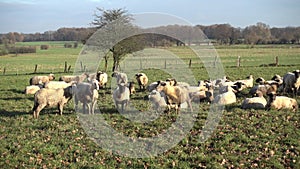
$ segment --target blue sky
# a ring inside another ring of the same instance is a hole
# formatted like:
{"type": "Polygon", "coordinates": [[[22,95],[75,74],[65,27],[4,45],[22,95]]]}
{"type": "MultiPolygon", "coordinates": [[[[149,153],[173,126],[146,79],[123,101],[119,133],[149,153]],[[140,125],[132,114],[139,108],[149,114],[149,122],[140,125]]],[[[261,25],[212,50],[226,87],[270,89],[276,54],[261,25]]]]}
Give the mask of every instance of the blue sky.
{"type": "Polygon", "coordinates": [[[239,27],[243,28],[249,25],[253,25],[260,21],[273,27],[300,26],[300,21],[299,17],[300,11],[300,0],[0,0],[0,33],[15,32],[29,33],[42,32],[50,30],[56,30],[62,27],[88,27],[90,22],[93,20],[93,15],[96,7],[107,9],[125,8],[128,12],[133,14],[137,13],[152,12],[165,13],[182,18],[194,25],[207,25],[224,23],[228,23],[235,27],[239,27]]]}

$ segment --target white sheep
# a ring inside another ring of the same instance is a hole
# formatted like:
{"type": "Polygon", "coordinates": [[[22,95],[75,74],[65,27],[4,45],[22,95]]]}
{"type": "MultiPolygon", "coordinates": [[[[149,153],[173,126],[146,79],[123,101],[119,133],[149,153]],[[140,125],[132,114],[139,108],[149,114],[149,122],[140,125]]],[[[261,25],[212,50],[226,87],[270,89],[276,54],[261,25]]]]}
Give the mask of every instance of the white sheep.
{"type": "Polygon", "coordinates": [[[115,71],[114,73],[113,71],[112,77],[115,77],[117,81],[117,84],[122,84],[123,82],[126,86],[128,82],[128,80],[127,75],[124,73],[119,72],[115,71]]]}
{"type": "Polygon", "coordinates": [[[299,88],[300,86],[300,74],[299,70],[296,70],[291,73],[292,72],[289,72],[283,76],[283,92],[286,93],[290,92],[294,94],[294,96],[296,96],[299,88]]]}
{"type": "Polygon", "coordinates": [[[50,74],[47,76],[33,76],[29,81],[30,85],[35,85],[44,84],[50,81],[55,79],[55,78],[54,74],[50,74]]]}
{"type": "Polygon", "coordinates": [[[69,87],[62,89],[52,89],[44,88],[37,91],[34,96],[34,106],[32,110],[33,110],[33,117],[38,119],[40,111],[45,107],[47,106],[50,107],[54,107],[54,106],[58,107],[60,115],[62,115],[64,105],[71,99],[73,95],[73,91],[72,86],[69,86],[69,87]]]}
{"type": "Polygon", "coordinates": [[[80,101],[83,105],[83,113],[86,113],[86,106],[88,109],[88,113],[90,114],[94,114],[94,111],[97,100],[99,96],[98,94],[99,86],[99,82],[95,79],[93,79],[92,82],[87,82],[77,83],[74,89],[74,93],[75,97],[74,99],[75,103],[75,110],[78,110],[78,104],[80,101]]]}
{"type": "Polygon", "coordinates": [[[29,85],[31,86],[26,86],[24,92],[26,94],[34,94],[39,90],[44,87],[42,86],[44,85],[29,85]]]}
{"type": "Polygon", "coordinates": [[[189,95],[191,99],[192,102],[194,102],[198,103],[205,100],[209,102],[207,103],[211,103],[214,100],[213,95],[213,90],[209,90],[207,91],[201,91],[189,93],[189,95]]]}
{"type": "Polygon", "coordinates": [[[59,81],[63,81],[67,83],[72,82],[70,81],[82,82],[88,77],[87,73],[84,73],[80,75],[69,75],[61,76],[59,79],[59,81]]]}
{"type": "Polygon", "coordinates": [[[158,91],[162,91],[166,94],[167,98],[167,103],[169,107],[169,111],[170,109],[172,104],[175,104],[176,106],[175,108],[177,112],[178,112],[180,108],[182,103],[187,102],[187,103],[190,108],[191,112],[193,111],[192,104],[191,106],[191,101],[189,97],[188,91],[186,87],[178,86],[171,86],[170,83],[164,82],[160,82],[157,88],[158,91]]]}
{"type": "Polygon", "coordinates": [[[155,90],[152,90],[148,96],[149,100],[152,104],[154,109],[157,110],[164,110],[164,107],[165,109],[167,105],[166,100],[166,96],[163,92],[159,92],[155,90]]]}
{"type": "Polygon", "coordinates": [[[98,71],[97,74],[96,78],[99,82],[99,87],[103,88],[103,87],[107,88],[106,87],[108,81],[108,77],[107,73],[100,71],[98,71]]]}
{"type": "Polygon", "coordinates": [[[77,83],[76,81],[72,81],[68,83],[67,83],[63,81],[51,81],[47,83],[43,86],[46,88],[57,89],[61,88],[65,88],[69,86],[73,86],[72,85],[77,83]]]}
{"type": "Polygon", "coordinates": [[[246,78],[248,79],[238,80],[235,82],[241,82],[246,85],[247,88],[252,88],[253,87],[253,83],[254,79],[253,80],[253,75],[250,75],[246,78]]]}
{"type": "Polygon", "coordinates": [[[265,109],[265,107],[267,104],[267,100],[263,97],[263,93],[259,91],[256,92],[256,97],[250,98],[246,98],[242,103],[241,108],[244,109],[265,109]]]}
{"type": "Polygon", "coordinates": [[[135,77],[137,81],[140,89],[141,92],[141,90],[145,90],[146,88],[147,83],[148,85],[148,78],[145,73],[137,73],[136,72],[135,77]]]}
{"type": "Polygon", "coordinates": [[[269,97],[268,102],[266,107],[268,111],[269,110],[272,108],[274,108],[278,110],[283,109],[290,109],[294,112],[296,112],[298,109],[298,104],[296,100],[295,99],[284,96],[276,96],[276,93],[271,93],[273,92],[269,93],[268,94],[269,97]]]}
{"type": "Polygon", "coordinates": [[[130,99],[130,93],[129,89],[126,85],[125,83],[120,83],[117,88],[113,91],[113,98],[115,105],[118,111],[119,109],[119,104],[121,104],[121,112],[125,112],[124,111],[129,103],[130,99]]]}
{"type": "Polygon", "coordinates": [[[221,105],[227,105],[232,104],[236,102],[236,96],[234,92],[234,88],[233,90],[229,85],[228,87],[227,92],[217,95],[214,99],[214,103],[221,105]]]}

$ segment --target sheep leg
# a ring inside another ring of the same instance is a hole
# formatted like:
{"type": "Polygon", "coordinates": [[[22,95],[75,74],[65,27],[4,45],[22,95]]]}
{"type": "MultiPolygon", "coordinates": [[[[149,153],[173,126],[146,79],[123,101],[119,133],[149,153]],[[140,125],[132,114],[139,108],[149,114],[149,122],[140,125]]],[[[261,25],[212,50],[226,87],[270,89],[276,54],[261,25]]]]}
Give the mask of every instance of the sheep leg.
{"type": "Polygon", "coordinates": [[[87,109],[88,109],[88,113],[91,114],[91,108],[90,104],[86,103],[87,109]]]}
{"type": "Polygon", "coordinates": [[[34,118],[38,118],[39,116],[40,111],[47,105],[39,105],[37,106],[36,107],[33,112],[33,116],[34,118]]]}
{"type": "Polygon", "coordinates": [[[91,114],[94,114],[95,108],[97,101],[96,99],[92,104],[92,107],[91,114]]]}
{"type": "Polygon", "coordinates": [[[64,104],[61,104],[61,102],[58,106],[59,111],[60,115],[62,115],[64,104]]]}
{"type": "Polygon", "coordinates": [[[86,111],[86,103],[83,103],[83,112],[85,115],[86,111]]]}
{"type": "Polygon", "coordinates": [[[191,100],[188,100],[187,102],[189,107],[190,107],[191,112],[193,112],[192,103],[191,105],[191,100]]]}

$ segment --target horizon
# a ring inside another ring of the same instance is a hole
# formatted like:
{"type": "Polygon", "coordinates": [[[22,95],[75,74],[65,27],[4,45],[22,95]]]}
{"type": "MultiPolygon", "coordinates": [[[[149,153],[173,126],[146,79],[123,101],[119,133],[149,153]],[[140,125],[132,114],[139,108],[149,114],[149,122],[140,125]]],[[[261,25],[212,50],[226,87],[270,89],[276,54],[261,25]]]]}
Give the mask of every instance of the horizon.
{"type": "Polygon", "coordinates": [[[283,0],[254,0],[250,2],[245,1],[239,2],[225,2],[220,0],[206,1],[196,1],[189,0],[185,1],[173,0],[157,1],[159,0],[148,1],[130,0],[132,1],[118,0],[84,0],[80,1],[62,0],[43,1],[33,0],[0,0],[0,6],[1,10],[0,21],[1,25],[0,30],[1,34],[12,32],[16,32],[25,34],[36,33],[43,33],[47,31],[55,31],[61,28],[89,28],[93,18],[97,6],[104,9],[111,9],[122,8],[128,11],[129,14],[148,13],[160,13],[172,15],[186,20],[194,26],[199,25],[208,26],[216,24],[229,24],[233,27],[242,29],[260,22],[267,24],[271,28],[300,27],[300,21],[297,17],[300,10],[300,1],[294,0],[285,1],[283,0]]]}

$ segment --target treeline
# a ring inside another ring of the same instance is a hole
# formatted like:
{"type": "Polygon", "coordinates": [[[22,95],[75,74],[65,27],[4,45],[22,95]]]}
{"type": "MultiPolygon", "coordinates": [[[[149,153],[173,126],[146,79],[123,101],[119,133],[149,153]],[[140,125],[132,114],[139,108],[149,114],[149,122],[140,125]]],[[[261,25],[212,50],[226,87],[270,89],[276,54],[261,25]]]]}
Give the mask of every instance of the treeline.
{"type": "MultiPolygon", "coordinates": [[[[194,28],[187,26],[174,25],[157,27],[152,29],[164,29],[169,32],[169,34],[179,35],[181,39],[184,39],[184,44],[198,43],[193,35],[193,31],[195,27],[201,29],[208,39],[217,44],[300,44],[300,27],[271,28],[267,24],[259,22],[255,25],[251,25],[244,28],[238,28],[234,27],[229,24],[217,24],[206,26],[200,25],[196,25],[194,28]]],[[[45,41],[77,41],[85,43],[88,38],[98,29],[95,28],[61,28],[55,31],[49,31],[42,33],[27,34],[12,32],[5,34],[0,34],[0,44],[13,44],[16,42],[45,41]]],[[[147,39],[153,42],[152,45],[158,46],[174,44],[175,41],[177,45],[183,45],[171,38],[167,38],[159,39],[162,41],[155,41],[151,36],[147,38],[147,39]]]]}

